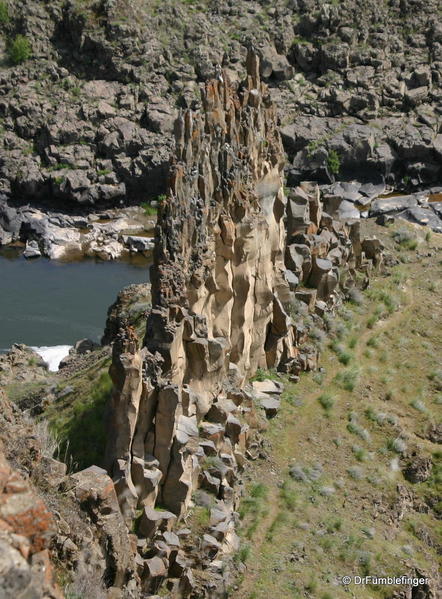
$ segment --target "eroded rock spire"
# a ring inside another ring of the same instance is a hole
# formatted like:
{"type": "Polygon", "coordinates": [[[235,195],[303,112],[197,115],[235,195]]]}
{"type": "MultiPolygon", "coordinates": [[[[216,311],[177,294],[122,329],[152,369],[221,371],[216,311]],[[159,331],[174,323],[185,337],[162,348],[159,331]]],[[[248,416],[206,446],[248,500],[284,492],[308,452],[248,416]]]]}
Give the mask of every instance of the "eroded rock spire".
{"type": "Polygon", "coordinates": [[[153,309],[148,319],[143,348],[135,350],[129,335],[115,343],[112,372],[115,385],[108,450],[109,466],[116,482],[127,518],[132,518],[136,509],[160,504],[178,516],[185,510],[198,479],[198,426],[214,403],[223,399],[229,378],[239,385],[260,367],[267,368],[292,359],[294,350],[283,304],[290,290],[284,276],[285,230],[284,226],[283,153],[274,110],[266,87],[259,79],[259,59],[250,52],[248,59],[248,78],[242,85],[231,84],[226,73],[207,83],[202,95],[203,110],[199,113],[184,112],[176,122],[176,157],[173,163],[169,193],[160,210],[152,275],[153,309]]]}

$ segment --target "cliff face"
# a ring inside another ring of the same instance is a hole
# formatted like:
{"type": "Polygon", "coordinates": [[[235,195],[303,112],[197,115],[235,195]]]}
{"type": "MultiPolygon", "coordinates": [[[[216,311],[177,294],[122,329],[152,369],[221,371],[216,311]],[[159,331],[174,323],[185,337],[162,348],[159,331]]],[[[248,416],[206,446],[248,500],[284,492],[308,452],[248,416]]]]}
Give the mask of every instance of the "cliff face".
{"type": "Polygon", "coordinates": [[[248,77],[246,83],[235,89],[224,74],[207,84],[203,98],[204,112],[197,114],[186,112],[176,123],[177,158],[172,168],[170,192],[159,217],[155,257],[152,276],[152,311],[148,321],[144,347],[139,350],[131,332],[115,344],[113,426],[109,452],[113,472],[123,476],[131,496],[124,496],[130,514],[136,506],[159,503],[179,515],[190,500],[195,467],[195,453],[189,445],[198,432],[197,426],[215,402],[223,398],[223,389],[229,374],[239,384],[254,373],[258,367],[269,368],[292,359],[295,351],[290,340],[288,317],[282,305],[289,300],[289,287],[284,275],[284,251],[285,243],[282,145],[276,127],[275,113],[265,85],[260,82],[258,59],[250,54],[248,61],[248,77]]]}

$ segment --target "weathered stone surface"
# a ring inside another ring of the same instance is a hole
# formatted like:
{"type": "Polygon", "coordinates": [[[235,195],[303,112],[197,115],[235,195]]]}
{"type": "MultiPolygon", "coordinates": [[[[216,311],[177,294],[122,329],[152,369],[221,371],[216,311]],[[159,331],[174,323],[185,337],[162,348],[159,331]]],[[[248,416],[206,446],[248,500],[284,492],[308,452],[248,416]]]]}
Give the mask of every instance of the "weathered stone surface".
{"type": "Polygon", "coordinates": [[[176,516],[172,513],[167,511],[156,510],[146,506],[143,510],[139,526],[139,532],[149,539],[157,530],[166,531],[170,531],[173,525],[176,520],[176,516]]]}
{"type": "Polygon", "coordinates": [[[97,527],[101,543],[106,544],[107,568],[105,575],[111,585],[121,587],[128,578],[132,568],[134,556],[132,551],[127,528],[119,507],[113,482],[104,470],[95,466],[86,469],[70,476],[74,484],[74,493],[81,506],[91,517],[97,527]]]}
{"type": "MultiPolygon", "coordinates": [[[[345,284],[352,285],[353,269],[364,262],[358,223],[340,223],[324,212],[318,185],[304,181],[290,194],[288,207],[282,184],[283,159],[275,112],[265,86],[261,83],[259,59],[251,52],[248,57],[248,78],[243,84],[231,84],[226,72],[206,84],[202,97],[203,112],[184,111],[175,122],[176,158],[172,164],[169,196],[161,202],[152,270],[152,309],[148,311],[144,340],[123,318],[112,325],[113,357],[111,372],[114,384],[106,455],[122,511],[128,527],[142,509],[137,532],[150,540],[149,556],[171,559],[170,571],[185,576],[184,565],[173,561],[171,546],[157,540],[193,507],[210,509],[215,502],[221,515],[203,539],[203,560],[212,562],[219,555],[232,553],[239,544],[233,529],[237,495],[237,482],[247,456],[254,459],[262,453],[251,434],[268,426],[263,416],[274,417],[280,406],[281,385],[273,381],[255,382],[251,388],[244,385],[258,369],[278,368],[296,378],[300,371],[318,368],[318,350],[307,344],[309,327],[298,321],[293,309],[298,302],[299,314],[312,316],[338,301],[334,294],[339,282],[339,268],[348,273],[345,284]],[[287,244],[286,220],[290,238],[287,244]],[[297,288],[304,283],[311,289],[297,288]]],[[[381,248],[374,248],[370,260],[375,261],[381,248]]],[[[138,557],[138,572],[145,568],[138,557]]],[[[169,580],[171,588],[179,584],[169,580]]]]}
{"type": "Polygon", "coordinates": [[[370,208],[370,216],[377,216],[381,214],[398,212],[418,205],[416,196],[412,195],[408,195],[406,196],[398,196],[387,198],[378,199],[373,202],[370,208]]]}
{"type": "MultiPolygon", "coordinates": [[[[158,459],[163,476],[158,491],[158,500],[178,516],[187,506],[197,473],[192,435],[178,424],[190,415],[193,397],[205,397],[209,408],[228,374],[229,362],[235,364],[244,376],[261,366],[266,368],[291,355],[290,333],[279,297],[288,293],[288,285],[283,276],[284,200],[282,185],[282,150],[268,93],[259,79],[259,60],[250,54],[248,81],[237,91],[225,78],[207,84],[203,98],[204,114],[186,112],[176,123],[177,159],[173,167],[169,198],[162,206],[152,279],[153,310],[147,325],[146,348],[141,351],[128,338],[115,345],[114,378],[116,385],[113,413],[114,431],[109,453],[112,459],[133,460],[147,451],[158,459]],[[268,145],[259,143],[263,134],[268,145]],[[218,187],[215,181],[225,181],[218,187]]],[[[228,415],[228,433],[236,443],[242,428],[235,418],[228,415]]]]}
{"type": "Polygon", "coordinates": [[[35,493],[28,482],[12,469],[4,457],[2,444],[0,440],[0,595],[6,599],[14,599],[24,596],[34,599],[42,597],[50,597],[54,599],[61,599],[62,593],[54,581],[54,571],[49,556],[48,547],[56,529],[54,519],[43,502],[35,493]]]}
{"type": "Polygon", "coordinates": [[[403,470],[404,475],[406,479],[413,483],[418,483],[426,481],[430,477],[432,469],[432,461],[430,457],[414,456],[409,459],[406,464],[403,470]]]}

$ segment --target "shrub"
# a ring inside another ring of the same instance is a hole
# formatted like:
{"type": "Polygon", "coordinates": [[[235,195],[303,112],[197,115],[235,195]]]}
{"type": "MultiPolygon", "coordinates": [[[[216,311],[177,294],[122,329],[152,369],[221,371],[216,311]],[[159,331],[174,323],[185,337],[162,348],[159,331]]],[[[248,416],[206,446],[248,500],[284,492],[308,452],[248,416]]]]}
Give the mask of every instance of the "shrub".
{"type": "Polygon", "coordinates": [[[410,406],[422,413],[427,413],[428,411],[427,406],[426,408],[425,403],[420,400],[415,399],[410,402],[410,406]]]}
{"type": "Polygon", "coordinates": [[[349,340],[348,344],[350,349],[354,349],[356,347],[358,339],[356,338],[358,337],[351,337],[349,340]]]}
{"type": "Polygon", "coordinates": [[[359,371],[355,368],[351,368],[353,369],[348,369],[338,373],[335,377],[335,381],[345,390],[352,392],[356,386],[359,374],[359,371]]]}
{"type": "Polygon", "coordinates": [[[401,230],[393,233],[392,236],[396,243],[397,243],[403,248],[409,250],[415,250],[418,244],[418,241],[414,235],[406,230],[401,230]]]}
{"type": "Polygon", "coordinates": [[[374,410],[371,408],[367,408],[364,413],[367,418],[371,421],[381,425],[385,422],[386,418],[386,414],[379,412],[379,413],[374,410]]]}
{"type": "Polygon", "coordinates": [[[364,473],[362,469],[359,467],[355,466],[348,469],[347,468],[347,472],[352,479],[356,480],[360,480],[364,477],[364,473]]]}
{"type": "Polygon", "coordinates": [[[366,460],[367,459],[367,455],[365,450],[359,446],[355,445],[352,447],[352,451],[355,456],[357,460],[361,462],[366,460]]]}
{"type": "Polygon", "coordinates": [[[361,292],[355,287],[351,287],[353,288],[350,288],[347,294],[347,298],[349,302],[355,305],[362,305],[363,303],[363,296],[361,292]]]}
{"type": "Polygon", "coordinates": [[[323,344],[326,338],[326,334],[323,330],[318,328],[319,327],[314,327],[310,329],[309,334],[310,339],[317,343],[314,344],[319,345],[319,346],[323,344]]]}
{"type": "Polygon", "coordinates": [[[378,319],[378,316],[374,314],[368,319],[367,323],[367,327],[370,329],[372,329],[376,323],[378,319]]]}
{"type": "Polygon", "coordinates": [[[350,352],[346,351],[342,351],[338,353],[338,361],[344,365],[348,365],[352,358],[352,354],[350,352]]]}
{"type": "Polygon", "coordinates": [[[30,58],[31,54],[31,49],[30,44],[26,37],[21,35],[17,35],[10,45],[8,49],[8,55],[11,62],[15,65],[21,64],[30,58]]]}
{"type": "Polygon", "coordinates": [[[246,562],[250,554],[250,545],[247,543],[241,545],[237,553],[234,555],[234,559],[235,563],[241,562],[244,563],[246,562]]]}
{"type": "Polygon", "coordinates": [[[367,341],[367,346],[376,348],[377,346],[378,348],[378,338],[374,336],[371,336],[367,341]]]}
{"type": "Polygon", "coordinates": [[[324,378],[324,374],[320,372],[316,372],[312,377],[312,379],[314,382],[320,386],[323,384],[324,378]]]}
{"type": "Polygon", "coordinates": [[[34,435],[38,440],[40,444],[41,448],[41,452],[44,457],[51,458],[55,455],[59,453],[60,441],[56,437],[50,430],[48,422],[43,420],[35,423],[34,428],[34,435]]]}
{"type": "Polygon", "coordinates": [[[8,7],[4,1],[0,1],[0,24],[2,25],[8,23],[10,19],[8,7]]]}
{"type": "Polygon", "coordinates": [[[404,453],[406,450],[406,444],[403,440],[398,437],[399,438],[397,438],[393,440],[389,440],[387,443],[387,447],[389,450],[399,454],[404,453]]]}
{"type": "Polygon", "coordinates": [[[256,372],[255,376],[250,379],[251,382],[255,381],[262,382],[266,380],[279,380],[279,376],[277,372],[273,370],[266,370],[262,368],[259,367],[256,372]]]}
{"type": "Polygon", "coordinates": [[[368,431],[362,427],[353,419],[347,424],[347,429],[350,433],[354,434],[362,439],[366,441],[370,441],[370,435],[368,431]]]}
{"type": "Polygon", "coordinates": [[[341,167],[341,163],[340,158],[337,152],[337,151],[332,149],[328,153],[327,161],[327,165],[329,170],[331,174],[337,175],[339,172],[341,167]]]}
{"type": "Polygon", "coordinates": [[[331,395],[329,394],[322,394],[317,398],[319,403],[326,412],[328,412],[332,409],[334,405],[334,401],[331,395]]]}

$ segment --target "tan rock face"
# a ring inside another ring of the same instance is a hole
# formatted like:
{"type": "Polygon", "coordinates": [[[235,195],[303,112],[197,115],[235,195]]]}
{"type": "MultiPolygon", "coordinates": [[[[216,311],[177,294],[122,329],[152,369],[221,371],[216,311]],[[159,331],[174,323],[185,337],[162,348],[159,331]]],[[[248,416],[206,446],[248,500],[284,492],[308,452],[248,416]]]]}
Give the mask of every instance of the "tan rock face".
{"type": "Polygon", "coordinates": [[[117,484],[121,505],[129,518],[140,505],[152,505],[156,500],[178,516],[185,509],[198,476],[197,442],[198,424],[222,392],[231,364],[236,365],[237,378],[244,381],[260,367],[269,368],[295,357],[288,318],[283,306],[290,294],[284,274],[285,230],[284,226],[285,200],[283,189],[283,153],[274,111],[266,87],[260,82],[258,59],[250,54],[248,61],[248,80],[240,87],[231,86],[225,75],[208,83],[203,96],[204,111],[199,114],[185,113],[176,123],[176,160],[173,166],[169,195],[161,208],[152,276],[152,312],[149,318],[142,350],[129,331],[115,343],[112,372],[115,388],[108,452],[111,469],[117,484]]]}

